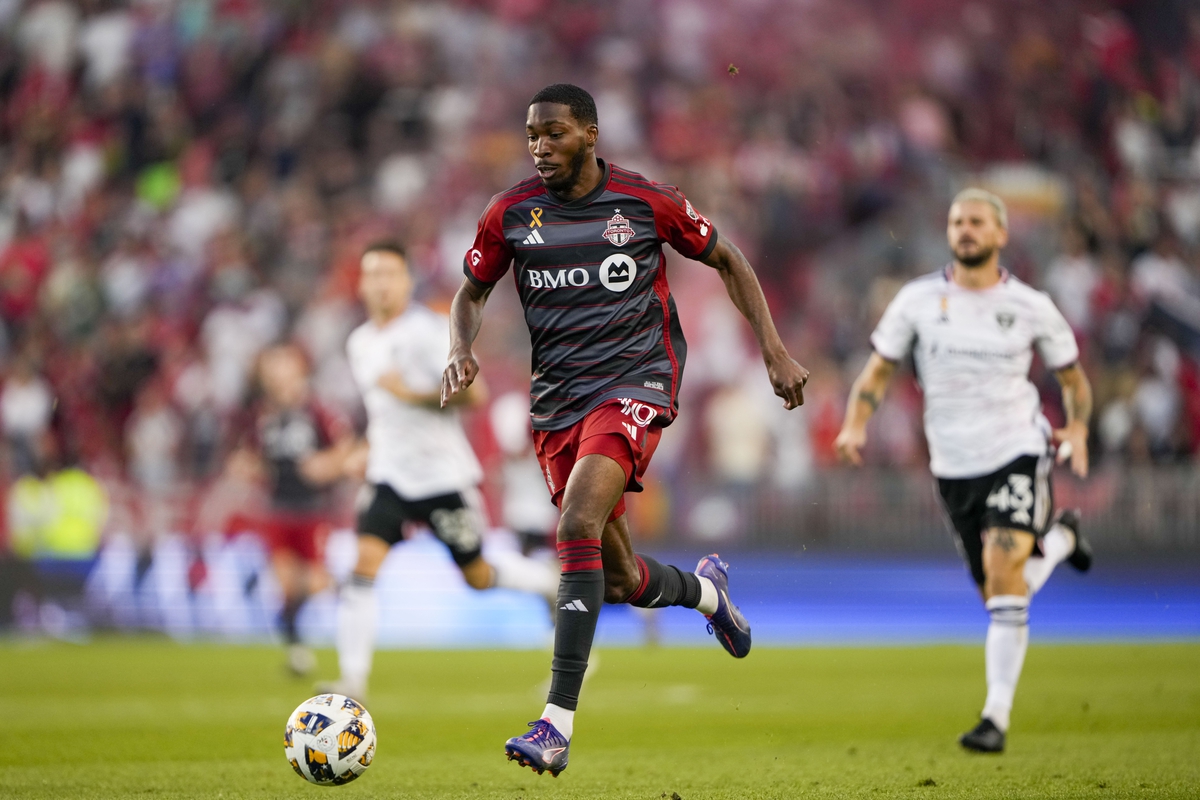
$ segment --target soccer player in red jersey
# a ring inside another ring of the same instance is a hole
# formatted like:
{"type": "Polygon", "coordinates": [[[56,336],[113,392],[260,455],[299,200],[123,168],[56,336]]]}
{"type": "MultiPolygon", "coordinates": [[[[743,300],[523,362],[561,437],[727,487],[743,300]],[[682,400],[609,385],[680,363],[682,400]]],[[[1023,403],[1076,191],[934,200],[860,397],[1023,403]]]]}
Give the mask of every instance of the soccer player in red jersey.
{"type": "Polygon", "coordinates": [[[442,403],[469,387],[480,371],[472,350],[489,293],[511,265],[533,344],[531,407],[536,449],[552,498],[561,511],[557,544],[563,571],[558,595],[552,683],[545,711],[528,732],[505,743],[508,759],[555,776],[566,768],[574,715],[602,601],[651,608],[678,605],[704,613],[722,646],[738,659],[750,652],[750,626],[728,596],[727,566],[715,554],[703,558],[693,574],[632,551],[622,494],[637,490],[664,427],[674,420],[686,346],[667,282],[662,242],[718,271],[734,304],[753,327],[774,389],[789,410],[802,404],[808,372],[789,356],[775,328],[755,274],[739,249],[716,232],[675,187],[656,183],[597,158],[598,122],[595,102],[585,90],[566,83],[539,90],[528,106],[527,135],[537,174],[492,199],[480,221],[476,238],[464,261],[465,279],[451,306],[451,352],[443,380],[442,403]]]}
{"type": "Polygon", "coordinates": [[[270,552],[272,570],[284,595],[279,624],[288,649],[288,666],[296,675],[305,675],[315,667],[315,656],[301,641],[296,620],[308,596],[328,586],[329,578],[324,566],[324,543],[334,518],[330,487],[343,477],[344,465],[355,440],[351,428],[336,414],[320,404],[311,395],[308,361],[303,351],[295,344],[285,343],[267,348],[258,359],[258,376],[263,396],[247,419],[242,443],[230,458],[230,468],[235,476],[265,482],[269,497],[267,513],[246,520],[239,515],[234,525],[244,525],[260,533],[270,552]]]}

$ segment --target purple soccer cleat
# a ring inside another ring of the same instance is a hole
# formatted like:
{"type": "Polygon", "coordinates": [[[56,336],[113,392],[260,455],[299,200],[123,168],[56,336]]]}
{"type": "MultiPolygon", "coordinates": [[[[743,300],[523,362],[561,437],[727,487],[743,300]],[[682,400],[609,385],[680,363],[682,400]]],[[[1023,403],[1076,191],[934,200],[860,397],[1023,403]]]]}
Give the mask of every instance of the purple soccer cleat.
{"type": "Polygon", "coordinates": [[[511,738],[506,742],[505,749],[508,760],[515,760],[521,765],[535,770],[539,775],[546,771],[556,778],[567,767],[570,742],[545,718],[529,723],[531,730],[521,736],[511,738]]]}
{"type": "Polygon", "coordinates": [[[708,630],[715,635],[723,647],[735,658],[744,658],[751,650],[751,627],[735,604],[728,597],[728,565],[720,559],[717,554],[712,554],[700,559],[694,574],[712,581],[717,591],[718,601],[717,610],[711,615],[706,615],[709,621],[708,630]]]}

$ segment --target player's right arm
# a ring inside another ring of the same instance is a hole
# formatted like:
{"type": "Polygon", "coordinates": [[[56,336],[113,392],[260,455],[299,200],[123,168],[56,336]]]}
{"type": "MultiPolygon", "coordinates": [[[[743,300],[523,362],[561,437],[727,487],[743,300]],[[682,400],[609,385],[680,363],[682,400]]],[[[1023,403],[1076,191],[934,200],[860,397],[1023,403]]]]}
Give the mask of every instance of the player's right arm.
{"type": "Polygon", "coordinates": [[[479,373],[479,365],[473,354],[473,344],[481,327],[484,307],[492,290],[492,286],[482,287],[468,278],[464,280],[452,302],[450,314],[451,343],[448,364],[443,374],[440,403],[443,408],[460,393],[465,391],[472,385],[479,373]]]}
{"type": "Polygon", "coordinates": [[[452,302],[450,313],[450,339],[449,362],[444,371],[439,404],[444,407],[472,385],[479,373],[479,365],[473,354],[472,347],[481,327],[484,307],[496,282],[506,273],[513,259],[514,251],[504,236],[503,217],[512,197],[505,201],[500,194],[491,201],[480,219],[474,243],[464,259],[464,280],[452,302]]]}
{"type": "Polygon", "coordinates": [[[848,402],[843,425],[835,441],[835,447],[842,460],[861,467],[862,461],[860,451],[866,442],[866,426],[882,401],[895,370],[896,363],[888,360],[876,352],[872,352],[868,362],[853,384],[848,402]]]}
{"type": "Polygon", "coordinates": [[[862,466],[860,450],[866,443],[866,426],[882,401],[897,365],[911,349],[916,339],[916,329],[909,313],[909,307],[916,296],[911,282],[899,291],[889,304],[871,336],[873,351],[864,368],[853,384],[848,401],[843,425],[835,442],[835,449],[841,459],[855,466],[862,466]]]}

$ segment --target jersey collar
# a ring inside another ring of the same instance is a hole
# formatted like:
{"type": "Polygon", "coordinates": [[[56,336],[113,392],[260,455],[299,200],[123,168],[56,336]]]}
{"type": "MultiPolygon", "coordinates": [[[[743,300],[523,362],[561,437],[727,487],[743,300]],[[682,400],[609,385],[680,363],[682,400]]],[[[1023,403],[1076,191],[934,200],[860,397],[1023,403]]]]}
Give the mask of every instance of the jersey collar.
{"type": "Polygon", "coordinates": [[[546,194],[563,208],[575,208],[585,206],[593,202],[607,189],[611,176],[611,165],[604,160],[597,158],[598,162],[602,169],[602,177],[595,188],[585,196],[569,201],[564,201],[550,189],[546,188],[546,194]]]}
{"type": "MultiPolygon", "coordinates": [[[[944,280],[948,283],[953,284],[952,272],[953,270],[953,262],[949,262],[944,268],[943,273],[944,280]]],[[[1008,282],[1011,275],[1007,268],[1001,265],[1000,268],[1000,279],[999,283],[1003,284],[1008,282]]]]}

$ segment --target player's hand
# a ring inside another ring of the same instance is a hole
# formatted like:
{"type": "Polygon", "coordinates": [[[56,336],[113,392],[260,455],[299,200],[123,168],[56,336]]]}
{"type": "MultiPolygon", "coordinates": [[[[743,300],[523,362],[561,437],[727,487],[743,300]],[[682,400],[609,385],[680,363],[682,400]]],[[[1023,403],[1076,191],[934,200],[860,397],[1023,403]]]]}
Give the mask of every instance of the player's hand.
{"type": "Polygon", "coordinates": [[[354,480],[365,480],[369,456],[369,445],[363,441],[354,443],[346,454],[342,466],[343,475],[354,480]]]}
{"type": "Polygon", "coordinates": [[[479,364],[470,352],[456,354],[452,354],[448,365],[443,374],[440,404],[443,409],[454,396],[464,391],[472,384],[479,373],[479,364]]]}
{"type": "Polygon", "coordinates": [[[784,399],[784,407],[789,410],[799,407],[804,404],[803,389],[809,377],[809,371],[785,353],[783,355],[766,360],[766,365],[769,377],[776,395],[784,399]]]}
{"type": "Polygon", "coordinates": [[[843,427],[836,438],[834,445],[836,452],[841,460],[856,467],[862,467],[863,461],[860,451],[866,444],[866,430],[843,427]]]}
{"type": "Polygon", "coordinates": [[[409,389],[400,373],[395,370],[390,370],[379,377],[376,382],[377,386],[389,392],[399,399],[405,401],[413,402],[419,399],[417,395],[409,389]]]}
{"type": "Polygon", "coordinates": [[[1089,466],[1088,453],[1088,429],[1086,425],[1078,421],[1070,422],[1065,428],[1053,430],[1053,439],[1058,445],[1056,460],[1058,464],[1064,464],[1069,458],[1071,471],[1080,478],[1087,478],[1089,466]]]}

